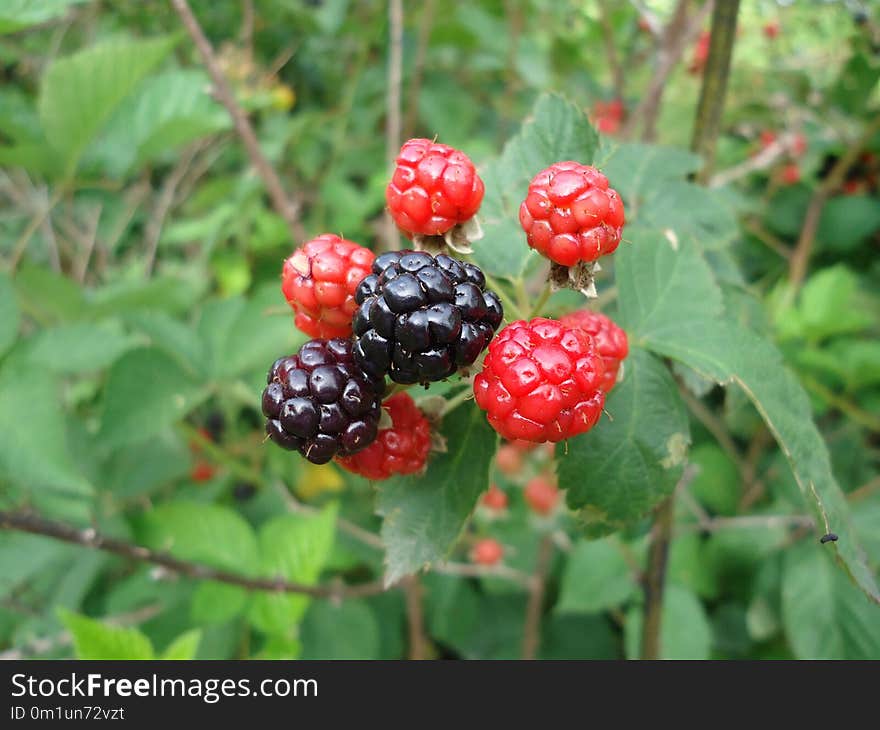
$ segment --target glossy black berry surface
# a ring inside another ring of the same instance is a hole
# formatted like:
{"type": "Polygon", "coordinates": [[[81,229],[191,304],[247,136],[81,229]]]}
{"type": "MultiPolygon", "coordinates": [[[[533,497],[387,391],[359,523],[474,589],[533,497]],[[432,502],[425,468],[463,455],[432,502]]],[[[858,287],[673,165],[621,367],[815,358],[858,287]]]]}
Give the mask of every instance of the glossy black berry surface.
{"type": "Polygon", "coordinates": [[[355,294],[358,307],[353,320],[355,361],[371,376],[378,378],[387,374],[397,383],[425,383],[441,380],[474,363],[489,343],[503,318],[502,304],[496,294],[486,289],[485,277],[478,267],[441,254],[435,257],[424,252],[398,251],[384,253],[375,259],[371,274],[362,281],[355,294]]]}
{"type": "Polygon", "coordinates": [[[348,456],[368,447],[376,439],[384,382],[364,373],[354,360],[351,341],[346,339],[315,339],[304,344],[297,354],[278,359],[270,369],[262,396],[262,410],[267,419],[266,431],[270,439],[283,448],[298,451],[308,460],[317,464],[328,463],[335,455],[348,456]]]}

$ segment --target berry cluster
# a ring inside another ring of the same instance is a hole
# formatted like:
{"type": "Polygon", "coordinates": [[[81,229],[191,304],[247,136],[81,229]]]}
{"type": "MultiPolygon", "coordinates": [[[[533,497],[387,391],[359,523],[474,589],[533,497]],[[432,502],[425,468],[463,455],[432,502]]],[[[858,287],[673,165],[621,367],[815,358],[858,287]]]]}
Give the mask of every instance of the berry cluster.
{"type": "Polygon", "coordinates": [[[434,382],[446,378],[458,370],[472,365],[488,344],[503,317],[502,306],[496,294],[485,289],[485,277],[479,268],[442,254],[435,257],[424,252],[402,251],[383,254],[373,263],[373,273],[362,281],[356,292],[358,308],[354,318],[355,358],[363,369],[375,377],[389,376],[393,381],[405,384],[434,382]]]}
{"type": "Polygon", "coordinates": [[[526,233],[528,245],[561,266],[570,267],[580,262],[588,263],[613,252],[619,245],[625,220],[623,203],[616,191],[610,188],[606,177],[595,168],[568,161],[555,164],[537,174],[530,183],[526,197],[520,208],[519,215],[520,222],[526,233]]]}

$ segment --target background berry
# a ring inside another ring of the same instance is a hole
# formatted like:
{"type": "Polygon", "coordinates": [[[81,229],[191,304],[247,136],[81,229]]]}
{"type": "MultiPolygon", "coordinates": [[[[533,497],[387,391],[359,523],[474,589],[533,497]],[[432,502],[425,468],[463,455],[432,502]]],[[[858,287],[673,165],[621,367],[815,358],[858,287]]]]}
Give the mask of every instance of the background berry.
{"type": "Polygon", "coordinates": [[[385,384],[371,379],[361,371],[353,361],[351,340],[341,339],[314,339],[304,344],[296,355],[281,358],[272,365],[267,378],[267,386],[262,395],[262,411],[267,418],[266,432],[275,443],[288,450],[297,450],[312,463],[323,465],[337,455],[351,455],[369,446],[377,436],[381,397],[385,384]]]}
{"type": "Polygon", "coordinates": [[[369,273],[374,257],[370,250],[332,234],[324,234],[300,246],[284,263],[282,274],[282,291],[287,301],[296,313],[295,322],[296,326],[311,337],[322,338],[347,337],[351,335],[351,320],[356,308],[354,293],[361,280],[369,273]]]}
{"type": "Polygon", "coordinates": [[[533,478],[527,482],[524,491],[524,497],[531,510],[537,514],[543,516],[549,515],[555,510],[560,498],[560,492],[558,488],[551,479],[546,476],[541,475],[533,478]]]}
{"type": "Polygon", "coordinates": [[[337,462],[347,470],[373,480],[382,480],[398,474],[402,475],[417,473],[425,467],[430,449],[430,424],[418,408],[410,395],[402,392],[394,395],[386,400],[382,406],[389,414],[393,425],[389,428],[379,430],[376,440],[364,450],[352,456],[346,457],[337,457],[337,462]]]}
{"type": "Polygon", "coordinates": [[[500,445],[496,454],[496,464],[500,472],[506,476],[511,477],[518,475],[523,466],[523,452],[512,444],[506,443],[500,445]]]}
{"type": "Polygon", "coordinates": [[[474,390],[477,404],[486,411],[489,422],[498,433],[509,440],[520,439],[536,442],[559,441],[589,430],[599,419],[605,401],[601,385],[604,374],[604,363],[590,336],[580,330],[566,327],[554,320],[537,318],[527,322],[519,320],[504,328],[491,343],[483,364],[483,370],[474,379],[474,390]]]}
{"type": "Polygon", "coordinates": [[[597,350],[604,360],[605,372],[601,387],[607,394],[616,384],[621,363],[628,354],[628,340],[625,332],[608,317],[602,313],[589,310],[579,310],[562,317],[560,321],[563,325],[573,328],[580,328],[592,337],[597,350]]]}
{"type": "Polygon", "coordinates": [[[404,234],[411,238],[414,234],[429,235],[441,235],[456,225],[470,219],[478,210],[484,194],[484,185],[470,159],[463,153],[451,147],[424,139],[411,139],[403,145],[396,160],[396,166],[386,192],[386,203],[394,221],[404,234]]]}
{"type": "Polygon", "coordinates": [[[526,198],[520,207],[519,218],[529,245],[540,253],[558,264],[569,267],[581,262],[591,262],[614,251],[621,241],[621,230],[625,222],[623,202],[616,191],[608,187],[608,179],[595,168],[570,161],[556,163],[532,178],[526,198]]]}
{"type": "Polygon", "coordinates": [[[376,378],[389,374],[392,380],[401,383],[426,383],[447,378],[459,369],[473,364],[488,344],[503,318],[502,304],[496,294],[485,289],[485,277],[479,268],[442,254],[435,257],[423,252],[400,251],[382,254],[374,261],[372,273],[362,281],[356,292],[358,308],[353,321],[355,340],[354,354],[357,362],[367,373],[376,378]]]}
{"type": "Polygon", "coordinates": [[[483,565],[491,566],[500,562],[504,554],[504,550],[501,544],[497,540],[490,538],[484,538],[477,541],[472,548],[470,555],[472,562],[483,565]]]}
{"type": "Polygon", "coordinates": [[[501,511],[507,508],[508,504],[508,495],[495,484],[492,484],[489,489],[482,496],[480,501],[481,505],[492,511],[501,511]]]}

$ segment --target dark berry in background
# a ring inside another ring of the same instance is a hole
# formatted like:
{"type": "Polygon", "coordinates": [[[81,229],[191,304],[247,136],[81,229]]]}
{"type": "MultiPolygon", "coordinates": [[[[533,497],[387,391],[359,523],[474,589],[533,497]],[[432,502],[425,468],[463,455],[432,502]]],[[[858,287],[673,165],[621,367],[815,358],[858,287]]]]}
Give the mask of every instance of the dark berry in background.
{"type": "Polygon", "coordinates": [[[406,384],[439,381],[474,363],[491,340],[503,317],[502,305],[497,295],[485,288],[485,277],[478,267],[441,254],[435,257],[426,252],[404,251],[384,253],[373,262],[372,273],[362,281],[355,295],[358,306],[353,323],[355,338],[354,359],[369,375],[378,378],[387,374],[396,382],[406,384]]]}
{"type": "Polygon", "coordinates": [[[274,363],[267,376],[267,386],[262,395],[262,411],[267,418],[265,431],[275,443],[288,450],[297,450],[312,463],[325,464],[337,455],[348,456],[368,447],[377,436],[384,382],[365,374],[354,361],[351,340],[341,339],[314,339],[304,344],[297,354],[281,358],[274,363]]]}

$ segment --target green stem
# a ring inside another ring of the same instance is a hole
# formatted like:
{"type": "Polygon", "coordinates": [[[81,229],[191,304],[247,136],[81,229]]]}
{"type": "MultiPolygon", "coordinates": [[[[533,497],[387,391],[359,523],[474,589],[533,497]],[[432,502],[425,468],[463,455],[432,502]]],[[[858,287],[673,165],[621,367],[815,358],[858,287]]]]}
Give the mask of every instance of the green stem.
{"type": "Polygon", "coordinates": [[[484,272],[487,286],[499,296],[505,309],[505,315],[508,320],[519,319],[523,317],[522,311],[520,307],[503,288],[499,281],[484,272]]]}
{"type": "Polygon", "coordinates": [[[714,5],[712,15],[710,48],[702,83],[694,126],[691,149],[703,158],[703,166],[697,176],[698,182],[705,183],[709,179],[714,165],[715,151],[727,87],[731,59],[736,32],[737,18],[740,0],[718,0],[714,5]]]}
{"type": "Polygon", "coordinates": [[[473,392],[470,387],[466,387],[454,396],[448,399],[443,409],[443,416],[447,415],[459,405],[473,397],[473,392]]]}
{"type": "Polygon", "coordinates": [[[260,486],[266,486],[266,481],[262,473],[244,464],[228,454],[225,450],[200,432],[197,428],[186,422],[181,422],[178,426],[178,430],[184,438],[198,446],[211,461],[228,469],[230,473],[247,482],[260,486]]]}
{"type": "Polygon", "coordinates": [[[533,318],[540,315],[542,309],[547,302],[551,294],[551,286],[549,281],[547,281],[535,305],[532,307],[529,319],[533,318]]]}

